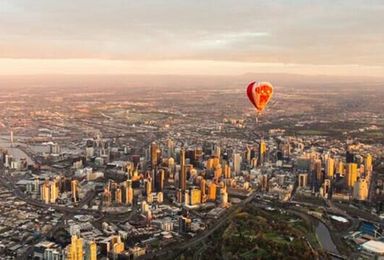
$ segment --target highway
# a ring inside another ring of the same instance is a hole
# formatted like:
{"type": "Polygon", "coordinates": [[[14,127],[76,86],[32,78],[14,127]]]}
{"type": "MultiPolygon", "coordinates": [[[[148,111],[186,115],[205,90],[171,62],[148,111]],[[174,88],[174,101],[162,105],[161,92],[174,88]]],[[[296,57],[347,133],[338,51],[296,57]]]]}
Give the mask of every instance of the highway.
{"type": "MultiPolygon", "coordinates": [[[[125,221],[129,221],[136,210],[136,207],[129,213],[105,213],[98,210],[83,209],[79,208],[86,204],[96,196],[96,192],[88,192],[85,197],[84,200],[79,202],[78,207],[73,208],[52,204],[46,204],[39,200],[35,200],[30,198],[25,194],[16,186],[14,184],[12,180],[5,172],[3,168],[0,171],[0,184],[13,192],[15,196],[31,205],[45,209],[52,208],[63,214],[67,217],[77,214],[88,214],[93,216],[97,219],[125,221]]],[[[139,259],[167,258],[172,259],[181,253],[186,249],[196,247],[229,221],[235,217],[237,213],[241,211],[244,207],[254,199],[258,193],[254,192],[249,196],[238,204],[231,207],[216,221],[206,230],[192,238],[182,243],[178,243],[164,248],[158,251],[150,252],[139,259]]],[[[352,221],[352,226],[356,227],[356,219],[352,218],[345,212],[336,207],[331,201],[327,203],[328,208],[326,210],[330,213],[344,216],[345,217],[352,221]]],[[[312,204],[295,201],[291,201],[285,205],[294,205],[299,204],[305,206],[313,206],[312,204]]],[[[33,247],[31,245],[21,259],[25,259],[30,253],[33,247]]],[[[63,225],[60,221],[54,229],[63,225]]],[[[47,237],[47,235],[36,241],[36,243],[47,237]]],[[[343,256],[337,256],[341,258],[343,256]]]]}
{"type": "MultiPolygon", "coordinates": [[[[195,247],[205,240],[225,224],[236,216],[236,214],[255,198],[257,194],[255,191],[250,196],[237,205],[236,205],[229,209],[211,226],[207,230],[188,240],[184,242],[169,246],[158,251],[148,253],[139,259],[152,259],[156,258],[165,259],[173,259],[179,255],[184,250],[195,247]]],[[[331,211],[334,210],[333,214],[334,213],[338,213],[346,217],[351,220],[352,218],[333,205],[331,205],[331,211]]],[[[342,259],[346,259],[345,257],[331,252],[326,252],[330,255],[335,258],[342,259]]],[[[282,205],[282,208],[286,208],[286,206],[301,203],[292,201],[290,203],[282,205]]],[[[355,219],[352,223],[352,226],[356,226],[355,219]]]]}
{"type": "Polygon", "coordinates": [[[153,259],[157,258],[162,259],[167,258],[172,259],[184,250],[198,245],[200,243],[206,239],[230,220],[234,218],[239,211],[255,198],[256,194],[254,191],[251,195],[240,203],[228,209],[227,212],[223,215],[207,230],[185,242],[168,247],[155,252],[151,252],[138,259],[153,259]]]}
{"type": "Polygon", "coordinates": [[[125,219],[127,218],[127,212],[102,212],[98,210],[88,209],[82,209],[81,207],[85,205],[96,196],[96,191],[91,191],[87,193],[83,201],[82,199],[76,207],[68,207],[64,205],[50,204],[45,204],[43,201],[30,198],[16,186],[14,184],[12,180],[4,173],[4,169],[0,169],[0,184],[9,190],[12,191],[15,196],[19,199],[25,202],[30,205],[41,208],[47,209],[51,208],[56,210],[56,211],[64,214],[75,215],[91,215],[96,218],[105,217],[112,219],[118,218],[125,219]]]}
{"type": "MultiPolygon", "coordinates": [[[[97,219],[102,219],[114,221],[126,221],[130,220],[136,210],[136,207],[129,213],[125,212],[107,213],[101,212],[100,210],[82,209],[82,207],[90,202],[97,194],[94,190],[87,193],[83,200],[80,201],[76,207],[71,208],[66,206],[51,204],[46,204],[42,201],[33,199],[29,197],[17,187],[11,177],[5,172],[3,166],[0,169],[0,184],[13,192],[15,196],[29,204],[41,208],[52,208],[68,217],[72,215],[82,215],[86,214],[94,216],[97,219]]],[[[196,247],[229,221],[235,217],[237,213],[256,197],[257,193],[253,192],[250,196],[243,200],[238,204],[231,207],[215,222],[204,231],[192,238],[182,243],[175,244],[159,250],[159,251],[150,252],[141,258],[139,259],[168,258],[173,258],[178,255],[185,249],[196,247]]],[[[332,203],[332,201],[326,200],[327,206],[325,209],[327,213],[339,215],[347,218],[352,224],[348,231],[356,229],[360,221],[357,219],[352,217],[345,211],[339,208],[332,203]]],[[[294,205],[299,204],[303,206],[315,206],[310,203],[291,201],[286,205],[294,205]]],[[[31,249],[30,247],[24,256],[28,256],[31,249]]],[[[45,236],[37,241],[38,242],[47,237],[45,236]]],[[[55,228],[62,225],[61,221],[55,228]]],[[[334,256],[342,258],[343,256],[332,255],[334,256]]]]}

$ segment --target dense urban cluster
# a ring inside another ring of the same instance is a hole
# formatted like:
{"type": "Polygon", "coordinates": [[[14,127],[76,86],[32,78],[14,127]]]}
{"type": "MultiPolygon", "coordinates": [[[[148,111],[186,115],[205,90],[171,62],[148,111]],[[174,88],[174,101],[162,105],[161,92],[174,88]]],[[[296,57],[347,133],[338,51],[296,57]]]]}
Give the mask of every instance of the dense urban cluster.
{"type": "MultiPolygon", "coordinates": [[[[339,257],[371,257],[384,254],[382,235],[384,176],[382,170],[383,147],[381,141],[373,142],[367,139],[367,132],[381,131],[380,119],[370,113],[366,115],[373,123],[364,128],[343,128],[337,134],[323,129],[310,130],[319,124],[340,124],[334,121],[314,120],[321,116],[312,111],[291,110],[284,118],[278,106],[273,108],[280,111],[274,115],[266,113],[256,122],[252,114],[239,99],[229,115],[223,115],[228,107],[214,98],[222,93],[208,89],[204,91],[190,91],[191,100],[180,104],[170,88],[163,97],[147,94],[135,93],[137,102],[124,102],[119,92],[106,99],[102,93],[63,96],[70,105],[57,108],[55,99],[48,95],[49,111],[33,101],[28,108],[9,103],[9,96],[3,97],[7,116],[2,123],[0,185],[0,257],[6,259],[125,259],[148,258],[174,259],[182,256],[203,255],[209,244],[224,228],[233,229],[242,234],[243,230],[228,223],[242,223],[242,215],[260,211],[265,219],[269,212],[279,212],[282,223],[277,229],[287,228],[293,234],[284,244],[294,256],[302,249],[312,256],[327,255],[339,257]],[[216,106],[203,113],[195,107],[202,95],[216,106]],[[30,116],[19,119],[23,109],[27,109],[30,116]],[[307,224],[289,226],[302,221],[307,224]]],[[[280,104],[301,102],[306,105],[307,100],[292,100],[291,96],[282,94],[280,104]]],[[[258,227],[253,234],[276,231],[263,229],[259,218],[253,218],[258,227]]],[[[224,231],[225,241],[235,240],[224,231]]],[[[355,120],[353,110],[348,122],[355,120]]]]}

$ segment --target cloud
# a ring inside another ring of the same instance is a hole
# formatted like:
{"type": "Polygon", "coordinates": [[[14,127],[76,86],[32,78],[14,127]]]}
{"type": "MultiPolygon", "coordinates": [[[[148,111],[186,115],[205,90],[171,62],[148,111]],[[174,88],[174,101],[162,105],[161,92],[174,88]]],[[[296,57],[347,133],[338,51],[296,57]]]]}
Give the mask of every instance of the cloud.
{"type": "Polygon", "coordinates": [[[215,1],[197,1],[178,0],[156,1],[143,0],[139,1],[109,0],[58,1],[44,0],[1,0],[0,5],[0,58],[21,59],[65,59],[124,60],[128,61],[195,60],[254,63],[281,63],[347,66],[353,64],[364,66],[384,66],[384,27],[380,26],[384,9],[382,1],[362,1],[356,0],[334,1],[330,0],[264,1],[243,0],[239,1],[223,0],[219,4],[215,1]]]}
{"type": "Polygon", "coordinates": [[[57,59],[53,60],[41,59],[0,59],[0,75],[29,75],[66,74],[75,75],[90,74],[102,75],[131,74],[144,75],[151,74],[174,75],[238,75],[248,73],[284,73],[308,75],[323,75],[354,76],[358,75],[363,76],[383,77],[384,73],[384,66],[339,65],[298,64],[250,62],[202,60],[137,60],[133,61],[129,60],[82,59],[57,59]]]}
{"type": "Polygon", "coordinates": [[[264,37],[268,37],[270,34],[267,32],[249,32],[238,32],[211,34],[207,34],[200,38],[195,41],[192,41],[192,47],[196,47],[197,49],[204,50],[208,50],[212,51],[212,49],[225,49],[231,51],[234,46],[238,44],[247,44],[251,41],[257,40],[256,38],[264,37]]]}

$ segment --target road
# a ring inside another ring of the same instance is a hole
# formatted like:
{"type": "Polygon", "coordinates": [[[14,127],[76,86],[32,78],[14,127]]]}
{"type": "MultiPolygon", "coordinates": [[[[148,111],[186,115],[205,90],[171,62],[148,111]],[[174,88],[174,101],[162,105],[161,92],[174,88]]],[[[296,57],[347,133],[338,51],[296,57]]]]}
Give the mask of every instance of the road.
{"type": "Polygon", "coordinates": [[[166,258],[173,259],[175,255],[178,255],[182,251],[192,247],[197,246],[201,242],[208,238],[210,236],[217,230],[223,226],[228,221],[234,218],[239,211],[256,197],[256,193],[254,192],[247,198],[240,203],[228,209],[226,213],[219,218],[213,225],[209,227],[209,229],[194,237],[189,240],[182,243],[183,244],[178,244],[162,249],[158,251],[149,253],[139,259],[153,259],[157,258],[162,259],[166,258]]]}
{"type": "Polygon", "coordinates": [[[64,214],[75,215],[91,215],[98,219],[102,215],[111,219],[116,218],[123,218],[127,217],[127,212],[113,212],[103,213],[98,210],[80,208],[86,204],[96,196],[96,192],[92,191],[86,194],[84,200],[80,201],[77,207],[68,207],[63,205],[51,204],[46,204],[42,201],[30,198],[23,192],[14,184],[12,179],[4,173],[4,169],[0,169],[0,184],[9,190],[12,191],[15,196],[19,199],[25,202],[30,205],[41,208],[47,209],[51,208],[56,210],[56,211],[64,214]]]}
{"type": "MultiPolygon", "coordinates": [[[[253,192],[250,196],[237,205],[232,207],[217,220],[213,225],[209,227],[209,229],[198,235],[192,238],[187,241],[170,246],[167,247],[158,251],[148,253],[144,256],[139,259],[173,259],[185,250],[196,247],[210,236],[216,231],[229,221],[235,217],[238,212],[239,212],[249,203],[256,197],[257,193],[253,192]]],[[[346,257],[335,254],[331,255],[340,259],[344,259],[346,257]]],[[[287,204],[282,204],[282,208],[286,208],[287,204]]],[[[309,244],[308,238],[306,238],[306,239],[309,244]]]]}

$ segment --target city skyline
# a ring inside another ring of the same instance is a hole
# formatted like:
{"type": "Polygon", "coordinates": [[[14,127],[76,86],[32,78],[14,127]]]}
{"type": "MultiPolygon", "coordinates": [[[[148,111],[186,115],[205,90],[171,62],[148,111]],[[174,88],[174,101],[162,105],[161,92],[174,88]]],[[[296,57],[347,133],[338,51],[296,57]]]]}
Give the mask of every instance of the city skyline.
{"type": "Polygon", "coordinates": [[[240,92],[234,84],[219,88],[201,87],[197,81],[182,89],[176,89],[177,84],[166,84],[158,91],[153,91],[156,86],[138,87],[115,86],[112,76],[104,86],[93,87],[99,77],[91,77],[94,81],[73,89],[54,87],[61,84],[50,81],[45,88],[30,88],[0,89],[0,223],[0,258],[48,260],[117,258],[122,259],[180,259],[187,258],[206,259],[207,255],[220,260],[224,252],[231,259],[247,254],[250,259],[291,258],[326,259],[334,256],[347,259],[362,257],[371,258],[384,255],[383,229],[384,167],[382,99],[384,92],[366,89],[357,104],[355,89],[333,88],[332,93],[324,94],[321,90],[303,85],[276,87],[273,101],[255,121],[255,109],[246,98],[245,89],[240,92]]]}
{"type": "Polygon", "coordinates": [[[0,259],[11,260],[200,259],[384,259],[384,29],[381,25],[384,2],[377,0],[276,0],[203,1],[171,0],[164,1],[86,0],[79,1],[25,0],[0,0],[0,162],[0,259]]]}

